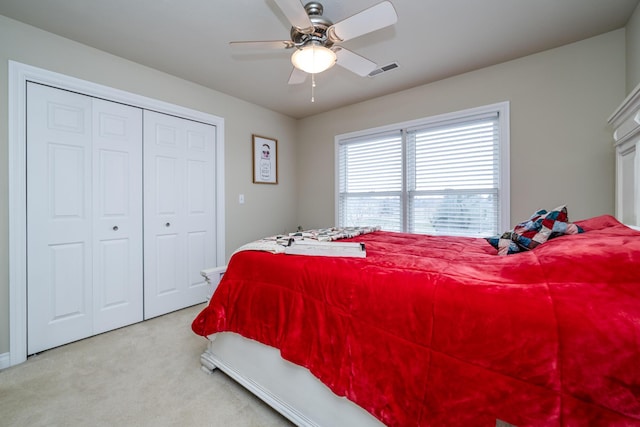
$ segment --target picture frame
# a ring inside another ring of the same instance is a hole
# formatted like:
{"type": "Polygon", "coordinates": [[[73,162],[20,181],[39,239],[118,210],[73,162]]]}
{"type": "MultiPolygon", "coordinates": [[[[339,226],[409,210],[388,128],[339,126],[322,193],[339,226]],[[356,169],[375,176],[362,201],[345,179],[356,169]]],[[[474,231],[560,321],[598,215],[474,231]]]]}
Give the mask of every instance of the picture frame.
{"type": "Polygon", "coordinates": [[[277,139],[262,136],[253,134],[252,137],[252,150],[253,158],[252,162],[253,168],[253,183],[260,184],[278,184],[278,143],[277,139]]]}

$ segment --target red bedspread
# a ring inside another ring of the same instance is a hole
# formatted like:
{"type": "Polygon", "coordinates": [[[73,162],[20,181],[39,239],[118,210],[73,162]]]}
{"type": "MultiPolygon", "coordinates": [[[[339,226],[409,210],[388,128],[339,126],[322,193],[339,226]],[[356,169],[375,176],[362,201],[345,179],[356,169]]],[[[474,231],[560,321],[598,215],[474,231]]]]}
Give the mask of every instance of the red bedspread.
{"type": "Polygon", "coordinates": [[[335,258],[287,255],[248,251],[234,255],[212,300],[193,322],[193,331],[204,336],[220,331],[231,331],[280,349],[282,357],[307,368],[337,394],[347,397],[390,426],[495,426],[496,418],[518,426],[640,425],[640,233],[624,226],[608,215],[577,222],[586,233],[553,239],[531,252],[501,257],[484,239],[456,238],[377,232],[352,239],[366,244],[367,258],[335,258]]]}

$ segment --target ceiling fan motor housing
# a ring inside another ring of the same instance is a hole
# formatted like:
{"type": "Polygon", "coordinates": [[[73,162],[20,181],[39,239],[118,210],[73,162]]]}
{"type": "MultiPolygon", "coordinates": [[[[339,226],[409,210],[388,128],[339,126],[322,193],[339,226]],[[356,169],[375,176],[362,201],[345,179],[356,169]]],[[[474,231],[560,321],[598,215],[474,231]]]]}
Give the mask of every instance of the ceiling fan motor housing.
{"type": "Polygon", "coordinates": [[[310,2],[305,5],[305,9],[314,27],[314,31],[308,35],[301,32],[295,27],[291,27],[291,39],[295,44],[299,48],[311,43],[318,44],[328,48],[332,47],[334,43],[327,38],[327,29],[333,25],[333,22],[322,16],[323,12],[323,6],[318,2],[310,2]]]}

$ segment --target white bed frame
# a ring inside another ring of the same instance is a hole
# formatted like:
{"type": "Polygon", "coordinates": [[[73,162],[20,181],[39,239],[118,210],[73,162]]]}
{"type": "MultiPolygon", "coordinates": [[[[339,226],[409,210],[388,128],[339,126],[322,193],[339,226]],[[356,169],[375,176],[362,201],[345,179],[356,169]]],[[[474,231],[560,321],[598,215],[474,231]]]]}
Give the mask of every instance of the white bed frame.
{"type": "MultiPolygon", "coordinates": [[[[359,427],[384,425],[371,415],[350,401],[334,394],[307,370],[282,359],[278,350],[244,338],[234,333],[218,333],[210,336],[207,350],[201,356],[202,369],[208,372],[220,369],[298,426],[342,426],[359,427]]],[[[640,85],[638,85],[609,118],[609,124],[612,125],[616,155],[616,197],[615,214],[617,219],[633,228],[640,230],[640,85]]],[[[224,271],[224,267],[202,271],[214,290],[224,271]]]]}
{"type": "Polygon", "coordinates": [[[306,369],[282,359],[278,350],[233,333],[223,332],[210,336],[207,350],[201,356],[202,369],[209,373],[218,368],[298,426],[348,426],[359,427],[383,425],[369,413],[345,398],[337,396],[306,369]]]}
{"type": "MultiPolygon", "coordinates": [[[[347,399],[336,395],[305,368],[282,359],[278,350],[234,333],[224,332],[210,335],[207,348],[200,358],[202,369],[209,374],[218,368],[298,426],[321,427],[337,426],[364,427],[383,426],[383,424],[366,411],[347,399]]],[[[213,291],[224,273],[225,267],[218,267],[201,271],[213,291]]]]}

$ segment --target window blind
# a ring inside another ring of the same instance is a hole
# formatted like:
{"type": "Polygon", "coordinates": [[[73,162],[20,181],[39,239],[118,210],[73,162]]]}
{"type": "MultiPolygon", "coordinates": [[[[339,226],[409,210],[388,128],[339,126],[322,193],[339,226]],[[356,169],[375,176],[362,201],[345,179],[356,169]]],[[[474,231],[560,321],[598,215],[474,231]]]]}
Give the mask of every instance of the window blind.
{"type": "Polygon", "coordinates": [[[344,226],[379,225],[384,229],[395,231],[402,231],[403,154],[403,146],[400,130],[391,133],[379,134],[345,141],[339,144],[339,171],[338,175],[339,187],[339,225],[344,226]]]}
{"type": "Polygon", "coordinates": [[[442,234],[468,236],[484,236],[494,234],[498,226],[499,210],[498,206],[499,176],[498,114],[476,118],[467,118],[461,121],[440,125],[436,124],[407,131],[407,155],[408,231],[418,233],[442,234]]]}
{"type": "Polygon", "coordinates": [[[383,230],[435,234],[481,237],[498,234],[505,215],[504,203],[508,203],[508,191],[504,192],[506,176],[502,167],[505,154],[508,160],[508,145],[501,142],[501,126],[509,126],[501,121],[502,108],[481,108],[471,113],[465,112],[449,114],[445,119],[425,119],[407,126],[389,127],[383,132],[375,132],[337,140],[337,221],[339,226],[380,225],[383,230]]]}

